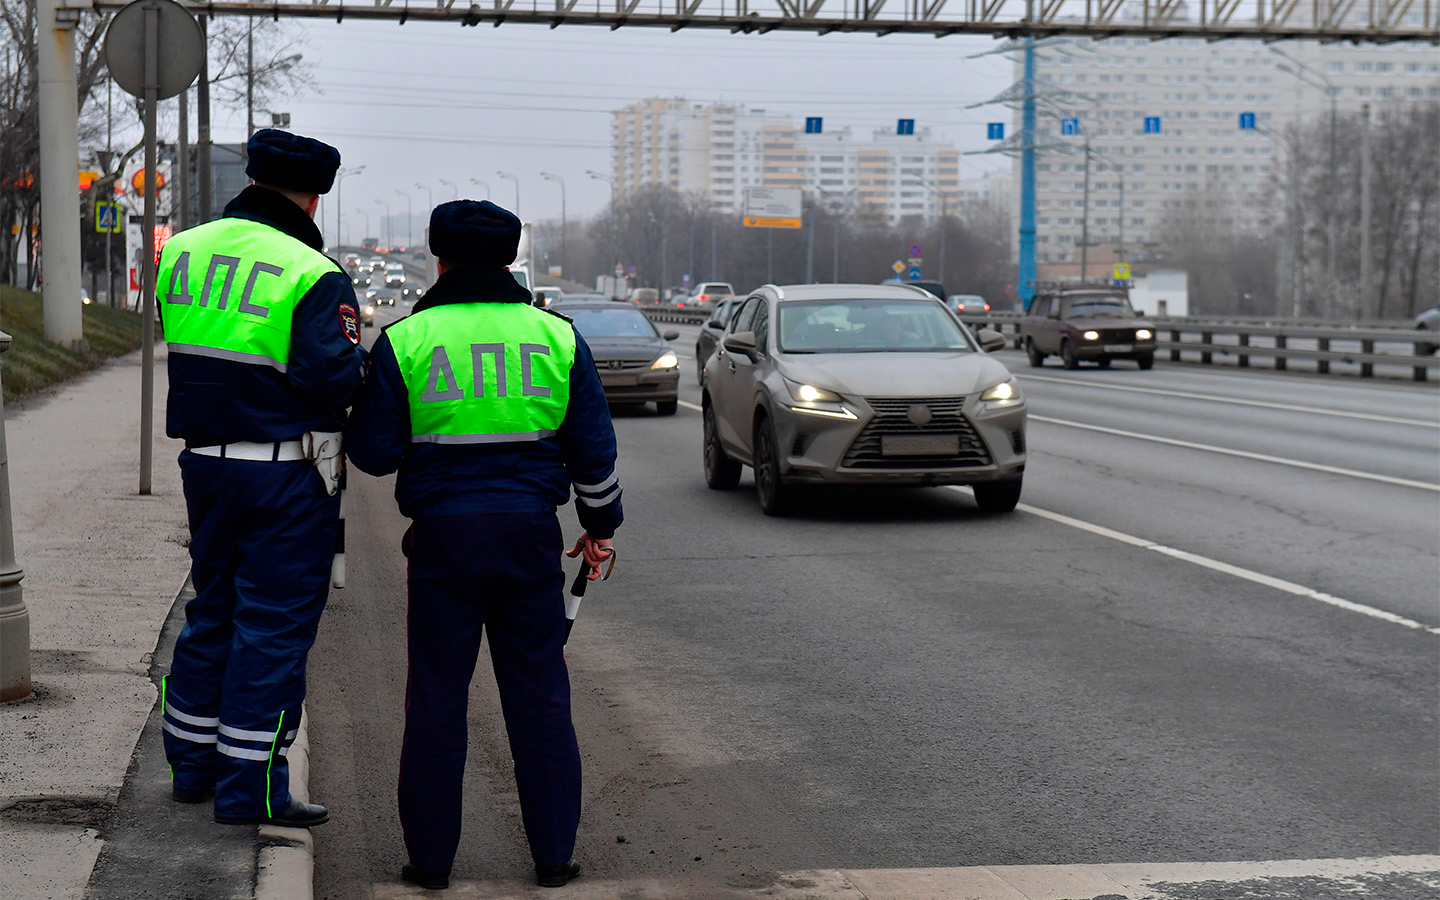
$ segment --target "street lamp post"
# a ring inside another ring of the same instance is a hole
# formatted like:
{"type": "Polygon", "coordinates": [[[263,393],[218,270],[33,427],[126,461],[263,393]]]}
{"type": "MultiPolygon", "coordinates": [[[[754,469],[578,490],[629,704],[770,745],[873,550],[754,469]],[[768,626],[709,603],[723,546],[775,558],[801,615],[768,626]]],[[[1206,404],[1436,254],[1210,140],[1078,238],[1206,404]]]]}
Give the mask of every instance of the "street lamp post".
{"type": "Polygon", "coordinates": [[[471,177],[470,179],[471,183],[484,188],[486,193],[485,200],[491,200],[491,189],[487,181],[486,181],[471,177]]]}
{"type": "Polygon", "coordinates": [[[498,170],[497,175],[503,179],[512,180],[515,186],[515,208],[513,211],[518,218],[520,215],[520,183],[518,177],[512,174],[498,170]]]}
{"type": "Polygon", "coordinates": [[[566,245],[567,222],[566,213],[566,196],[565,183],[561,177],[545,172],[541,172],[541,177],[546,180],[554,181],[560,185],[562,205],[562,234],[561,267],[562,274],[568,272],[566,245]]]}
{"type": "Polygon", "coordinates": [[[414,185],[417,188],[425,190],[427,193],[427,207],[432,210],[434,209],[433,194],[432,190],[427,186],[418,182],[414,185]]]}
{"type": "MultiPolygon", "coordinates": [[[[591,179],[604,182],[609,185],[611,197],[610,203],[611,213],[615,211],[615,181],[611,176],[592,170],[587,170],[586,174],[591,179]]],[[[612,256],[616,256],[616,263],[619,264],[618,253],[614,245],[616,229],[612,226],[611,230],[612,240],[612,256]]],[[[714,233],[712,224],[712,279],[716,277],[714,272],[715,266],[714,241],[713,237],[714,233]]]]}
{"type": "Polygon", "coordinates": [[[615,201],[615,182],[613,177],[593,170],[587,170],[586,174],[589,178],[605,182],[609,185],[611,193],[611,205],[613,209],[615,201]]]}
{"type": "MultiPolygon", "coordinates": [[[[25,574],[14,558],[13,526],[3,405],[0,400],[0,703],[18,700],[31,695],[30,642],[28,610],[24,602],[20,583],[25,574]]],[[[8,334],[0,331],[0,355],[9,349],[13,338],[8,334]]]]}
{"type": "Polygon", "coordinates": [[[450,187],[452,190],[452,201],[458,199],[459,189],[454,183],[441,177],[438,182],[443,185],[450,187]]]}
{"type": "Polygon", "coordinates": [[[343,179],[348,176],[361,173],[365,168],[365,164],[355,167],[342,167],[337,171],[336,184],[336,209],[337,227],[336,240],[337,246],[343,244],[344,240],[341,232],[343,215],[342,196],[343,179]]]}
{"type": "Polygon", "coordinates": [[[379,198],[375,198],[374,202],[384,207],[386,215],[384,227],[387,250],[394,246],[391,220],[390,208],[388,202],[379,198]]]}
{"type": "Polygon", "coordinates": [[[1288,61],[1291,65],[1279,64],[1276,68],[1294,76],[1301,83],[1324,92],[1330,101],[1329,144],[1329,182],[1331,189],[1326,192],[1326,255],[1325,268],[1326,288],[1323,314],[1327,319],[1333,315],[1333,302],[1335,294],[1336,220],[1337,141],[1338,103],[1339,89],[1328,77],[1285,54],[1271,45],[1270,50],[1288,61]]]}
{"type": "Polygon", "coordinates": [[[413,246],[413,207],[409,194],[399,189],[395,189],[395,193],[405,198],[407,202],[407,227],[406,231],[407,243],[407,249],[413,246]]]}

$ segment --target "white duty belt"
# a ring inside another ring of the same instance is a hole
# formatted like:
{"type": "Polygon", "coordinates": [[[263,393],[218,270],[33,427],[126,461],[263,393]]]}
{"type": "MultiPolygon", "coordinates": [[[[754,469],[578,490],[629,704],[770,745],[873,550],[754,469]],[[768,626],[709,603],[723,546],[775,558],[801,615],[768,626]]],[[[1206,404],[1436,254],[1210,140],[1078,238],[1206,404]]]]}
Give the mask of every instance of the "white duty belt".
{"type": "Polygon", "coordinates": [[[271,442],[235,442],[227,444],[187,448],[191,453],[211,457],[252,461],[298,461],[308,459],[302,440],[290,440],[271,442]]]}

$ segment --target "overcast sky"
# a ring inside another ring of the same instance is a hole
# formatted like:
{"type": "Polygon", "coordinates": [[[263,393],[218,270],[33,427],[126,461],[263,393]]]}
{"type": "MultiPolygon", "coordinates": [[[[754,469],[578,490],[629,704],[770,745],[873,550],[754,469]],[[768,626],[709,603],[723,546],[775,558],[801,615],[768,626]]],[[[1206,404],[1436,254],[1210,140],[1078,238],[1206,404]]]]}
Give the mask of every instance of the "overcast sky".
{"type": "MultiPolygon", "coordinates": [[[[458,24],[284,21],[284,27],[306,29],[304,54],[321,91],[276,105],[292,115],[292,129],[336,144],[346,166],[365,165],[367,170],[344,181],[343,207],[352,239],[360,237],[368,210],[373,234],[386,201],[397,215],[406,209],[397,189],[409,192],[418,221],[429,198],[416,182],[430,186],[435,203],[450,199],[453,191],[439,182],[443,177],[461,187],[460,195],[484,200],[486,191],[469,179],[488,181],[493,201],[513,208],[516,186],[495,173],[502,170],[519,176],[521,212],[525,219],[560,218],[560,186],[539,177],[542,170],[564,178],[571,222],[597,213],[609,201],[609,186],[586,176],[586,170],[610,172],[609,111],[649,96],[682,97],[694,102],[724,101],[796,116],[824,116],[826,130],[850,125],[858,136],[909,117],[965,150],[985,149],[984,122],[1010,119],[1002,108],[965,109],[966,105],[990,99],[1014,79],[1009,56],[967,57],[999,46],[989,38],[776,33],[757,35],[696,31],[507,25],[462,28],[458,24]]],[[[239,141],[244,131],[244,109],[234,113],[215,112],[214,140],[239,141]]],[[[1001,156],[976,156],[962,160],[962,179],[1009,165],[1001,156]]],[[[327,235],[334,234],[333,194],[326,198],[327,235]]],[[[270,118],[257,114],[257,126],[270,118]]]]}

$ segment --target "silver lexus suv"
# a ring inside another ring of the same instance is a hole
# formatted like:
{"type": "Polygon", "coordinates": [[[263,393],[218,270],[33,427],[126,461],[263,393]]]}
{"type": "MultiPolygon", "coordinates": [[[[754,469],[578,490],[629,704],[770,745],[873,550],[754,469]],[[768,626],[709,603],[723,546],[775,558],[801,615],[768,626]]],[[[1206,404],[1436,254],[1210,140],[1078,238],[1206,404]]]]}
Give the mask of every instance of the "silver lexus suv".
{"type": "Polygon", "coordinates": [[[792,505],[797,484],[897,485],[971,485],[979,508],[993,513],[1013,510],[1020,497],[1025,461],[1026,403],[1018,385],[1004,365],[987,354],[1005,343],[999,332],[981,330],[977,340],[942,302],[926,291],[903,285],[765,285],[751,294],[730,321],[714,354],[705,363],[703,386],[704,472],[711,489],[735,488],[743,465],[753,466],[760,505],[768,515],[782,514],[792,505]]]}

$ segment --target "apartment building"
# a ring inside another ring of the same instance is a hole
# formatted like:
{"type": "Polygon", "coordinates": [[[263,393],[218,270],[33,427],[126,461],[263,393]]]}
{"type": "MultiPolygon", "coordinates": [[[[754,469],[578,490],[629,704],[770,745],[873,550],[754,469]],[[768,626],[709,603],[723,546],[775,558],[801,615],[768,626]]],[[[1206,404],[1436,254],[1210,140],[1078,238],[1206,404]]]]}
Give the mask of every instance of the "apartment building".
{"type": "MultiPolygon", "coordinates": [[[[1042,98],[1037,144],[1062,145],[1038,153],[1036,169],[1037,260],[1042,264],[1078,261],[1083,232],[1092,246],[1160,247],[1170,233],[1188,223],[1238,233],[1260,233],[1284,219],[1285,137],[1290,126],[1323,121],[1330,113],[1332,91],[1339,116],[1353,115],[1367,101],[1377,115],[1390,114],[1408,104],[1440,102],[1440,59],[1429,45],[1358,46],[1309,42],[1162,40],[1117,38],[1102,40],[1046,40],[1036,54],[1037,92],[1042,98]],[[1240,129],[1240,113],[1254,113],[1255,129],[1240,129]],[[1078,120],[1078,129],[1061,124],[1067,119],[1078,120]],[[1084,189],[1088,167],[1088,213],[1084,189]]],[[[1023,58],[1017,53],[1017,79],[1023,76],[1023,58]]],[[[1018,157],[1012,169],[1016,183],[1021,176],[1018,157]]],[[[1021,114],[1016,110],[1012,127],[1018,133],[1021,114]]]]}
{"type": "Polygon", "coordinates": [[[679,100],[648,99],[616,111],[612,129],[613,171],[618,199],[645,185],[662,184],[682,192],[704,196],[718,210],[739,213],[746,186],[801,188],[813,199],[834,209],[852,209],[876,224],[895,224],[908,217],[933,218],[945,210],[958,213],[966,201],[961,189],[959,151],[924,128],[902,135],[895,126],[873,130],[862,139],[848,126],[809,134],[793,117],[735,105],[702,105],[679,100]]]}

